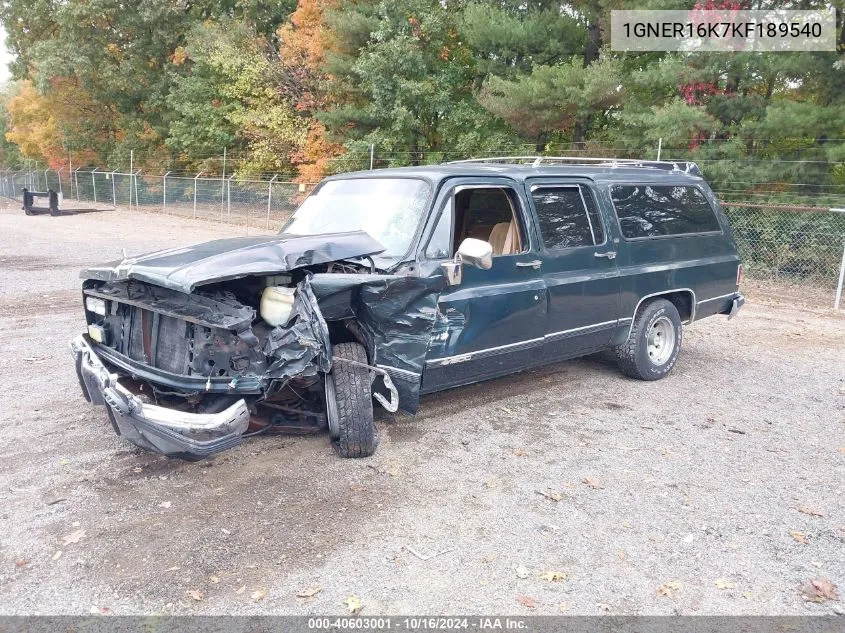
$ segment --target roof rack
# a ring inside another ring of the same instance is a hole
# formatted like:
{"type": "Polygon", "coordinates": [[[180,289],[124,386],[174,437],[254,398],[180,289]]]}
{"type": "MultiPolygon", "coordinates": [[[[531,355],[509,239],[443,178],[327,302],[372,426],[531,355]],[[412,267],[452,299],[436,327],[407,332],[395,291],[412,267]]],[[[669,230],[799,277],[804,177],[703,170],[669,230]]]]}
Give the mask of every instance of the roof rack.
{"type": "Polygon", "coordinates": [[[686,161],[660,161],[656,160],[589,157],[551,156],[506,156],[502,157],[487,157],[450,161],[446,164],[464,164],[468,163],[485,164],[516,164],[529,165],[533,167],[557,163],[565,163],[575,165],[592,165],[608,167],[626,167],[659,169],[667,171],[675,171],[697,176],[701,176],[701,172],[696,162],[686,161]]]}

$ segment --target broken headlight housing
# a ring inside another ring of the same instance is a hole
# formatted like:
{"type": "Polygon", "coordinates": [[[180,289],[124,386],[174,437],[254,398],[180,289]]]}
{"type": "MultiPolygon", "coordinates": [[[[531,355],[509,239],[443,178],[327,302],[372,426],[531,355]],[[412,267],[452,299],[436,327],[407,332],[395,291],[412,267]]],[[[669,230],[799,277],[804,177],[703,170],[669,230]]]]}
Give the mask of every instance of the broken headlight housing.
{"type": "Polygon", "coordinates": [[[102,316],[106,316],[106,302],[102,299],[94,297],[88,296],[85,299],[85,306],[88,311],[102,316]]]}

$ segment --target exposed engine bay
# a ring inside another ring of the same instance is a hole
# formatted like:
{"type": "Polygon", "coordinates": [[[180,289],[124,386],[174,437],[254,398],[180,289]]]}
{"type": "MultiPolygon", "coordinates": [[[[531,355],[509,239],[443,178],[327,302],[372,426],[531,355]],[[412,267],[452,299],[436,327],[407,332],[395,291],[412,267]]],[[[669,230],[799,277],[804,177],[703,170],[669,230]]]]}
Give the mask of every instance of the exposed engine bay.
{"type": "Polygon", "coordinates": [[[372,454],[378,440],[373,434],[371,399],[392,411],[417,412],[425,356],[436,319],[438,294],[447,285],[444,276],[419,277],[412,267],[378,268],[375,259],[384,247],[362,231],[311,236],[288,235],[230,238],[111,262],[81,271],[87,332],[70,341],[83,396],[94,404],[105,406],[115,431],[137,446],[168,455],[199,459],[239,444],[245,436],[275,430],[311,432],[327,428],[336,450],[348,456],[372,454]],[[360,422],[371,436],[363,443],[339,427],[354,416],[363,416],[360,422]],[[342,398],[357,405],[340,409],[329,405],[342,398]]]}
{"type": "MultiPolygon", "coordinates": [[[[368,257],[362,262],[333,262],[277,275],[249,277],[206,285],[190,295],[136,280],[109,282],[86,281],[83,288],[89,337],[100,346],[102,360],[123,372],[131,372],[135,394],[157,405],[198,413],[217,413],[243,397],[252,413],[249,433],[262,432],[276,427],[288,431],[317,431],[326,427],[322,374],[331,370],[330,330],[321,313],[309,279],[315,274],[373,275],[376,267],[368,257]]],[[[354,328],[334,328],[334,340],[354,340],[354,328]]]]}

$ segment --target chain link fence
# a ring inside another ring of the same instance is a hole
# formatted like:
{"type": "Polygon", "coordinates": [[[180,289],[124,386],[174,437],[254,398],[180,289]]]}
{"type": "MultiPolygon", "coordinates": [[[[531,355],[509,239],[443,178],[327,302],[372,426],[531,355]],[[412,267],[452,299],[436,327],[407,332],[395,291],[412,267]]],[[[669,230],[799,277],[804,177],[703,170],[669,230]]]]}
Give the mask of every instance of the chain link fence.
{"type": "Polygon", "coordinates": [[[87,170],[77,169],[72,172],[56,171],[0,170],[0,196],[21,201],[23,189],[42,192],[51,189],[60,194],[60,207],[65,209],[98,208],[130,209],[153,212],[163,212],[266,229],[278,227],[286,220],[313,188],[313,184],[281,181],[274,177],[268,180],[244,180],[231,176],[226,178],[216,177],[172,175],[147,175],[137,172],[133,174],[95,169],[87,170]]]}
{"type": "MultiPolygon", "coordinates": [[[[236,177],[210,177],[199,174],[192,176],[167,174],[158,176],[107,171],[98,169],[84,170],[72,171],[0,170],[0,195],[21,201],[23,188],[36,191],[52,189],[61,195],[60,207],[67,209],[89,207],[162,212],[262,229],[276,229],[283,223],[313,188],[313,184],[280,181],[275,177],[268,180],[243,180],[236,177]]],[[[845,262],[845,195],[825,193],[824,199],[781,199],[769,197],[763,202],[730,190],[721,191],[717,181],[716,190],[731,224],[743,260],[747,279],[815,292],[831,299],[839,296],[845,262]]]]}

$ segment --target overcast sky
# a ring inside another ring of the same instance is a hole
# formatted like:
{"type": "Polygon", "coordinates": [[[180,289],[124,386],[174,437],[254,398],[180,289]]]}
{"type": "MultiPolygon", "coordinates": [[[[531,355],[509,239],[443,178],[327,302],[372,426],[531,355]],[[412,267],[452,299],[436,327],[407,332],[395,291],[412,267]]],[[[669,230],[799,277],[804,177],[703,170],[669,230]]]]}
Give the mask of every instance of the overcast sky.
{"type": "Polygon", "coordinates": [[[8,62],[12,59],[5,45],[5,29],[0,26],[0,84],[5,83],[9,78],[8,62]]]}

